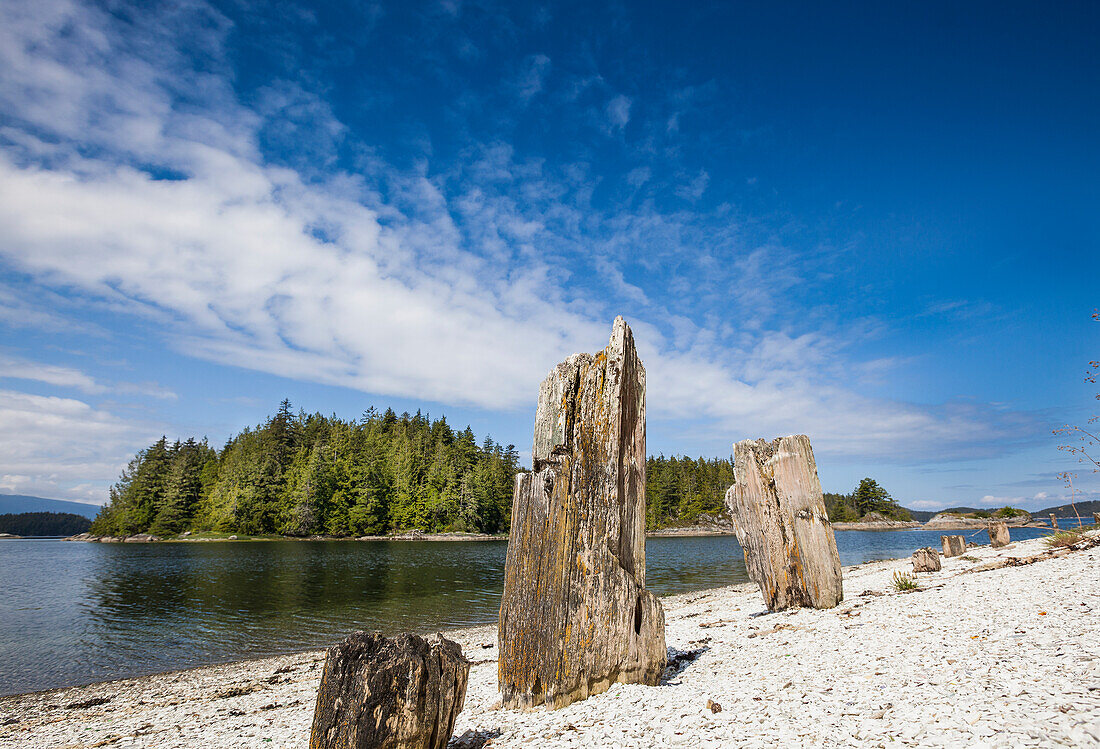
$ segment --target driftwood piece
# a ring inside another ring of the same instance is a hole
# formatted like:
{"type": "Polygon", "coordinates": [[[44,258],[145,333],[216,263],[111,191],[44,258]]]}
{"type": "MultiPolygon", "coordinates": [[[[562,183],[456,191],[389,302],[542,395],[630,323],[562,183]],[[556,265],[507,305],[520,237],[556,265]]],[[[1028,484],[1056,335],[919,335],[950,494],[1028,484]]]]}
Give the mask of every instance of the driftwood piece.
{"type": "Polygon", "coordinates": [[[777,439],[770,443],[760,440],[744,440],[734,445],[736,483],[726,492],[726,503],[734,520],[736,535],[743,550],[749,577],[760,586],[768,608],[773,611],[797,607],[832,608],[843,599],[841,566],[832,528],[828,520],[815,461],[808,436],[796,435],[777,439]]]}
{"type": "Polygon", "coordinates": [[[1049,515],[1052,529],[1058,530],[1059,528],[1058,522],[1055,514],[1052,513],[1049,515]]]}
{"type": "Polygon", "coordinates": [[[941,564],[939,552],[933,548],[929,547],[925,547],[914,552],[912,556],[912,561],[914,572],[935,572],[941,570],[941,564]]]}
{"type": "Polygon", "coordinates": [[[1099,525],[1100,525],[1100,512],[1096,512],[1098,513],[1093,513],[1093,516],[1094,524],[1099,525]]]}
{"type": "Polygon", "coordinates": [[[576,354],[557,366],[541,385],[536,417],[532,461],[534,471],[516,476],[498,635],[499,651],[498,675],[504,707],[521,708],[544,704],[555,709],[604,691],[614,682],[657,684],[667,662],[663,609],[657,598],[645,589],[645,371],[637,355],[631,331],[621,317],[615,320],[609,345],[596,355],[576,354]]]}
{"type": "Polygon", "coordinates": [[[964,536],[960,535],[950,535],[948,536],[941,536],[942,553],[945,558],[949,558],[961,555],[965,552],[966,546],[966,542],[964,536]]]}
{"type": "Polygon", "coordinates": [[[997,521],[991,523],[988,530],[992,547],[997,548],[1007,546],[1010,542],[1010,534],[1007,524],[1003,521],[997,521]]]}
{"type": "Polygon", "coordinates": [[[452,734],[456,718],[463,706],[470,664],[464,657],[458,644],[439,636],[429,639],[405,633],[391,639],[378,633],[356,632],[328,651],[316,703],[309,745],[311,749],[445,749],[452,734]]]}

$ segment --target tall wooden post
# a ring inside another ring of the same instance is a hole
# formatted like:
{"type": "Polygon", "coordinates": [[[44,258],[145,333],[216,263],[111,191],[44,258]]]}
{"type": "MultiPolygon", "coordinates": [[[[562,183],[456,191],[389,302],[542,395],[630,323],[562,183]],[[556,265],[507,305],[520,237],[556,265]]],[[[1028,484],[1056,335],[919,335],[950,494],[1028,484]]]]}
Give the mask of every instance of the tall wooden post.
{"type": "Polygon", "coordinates": [[[499,680],[504,707],[521,708],[544,704],[555,709],[604,691],[614,682],[657,684],[667,662],[663,609],[657,598],[645,589],[645,370],[637,355],[631,331],[621,317],[615,321],[609,345],[596,355],[575,354],[554,369],[540,387],[532,454],[533,472],[517,475],[499,624],[499,680]]]}

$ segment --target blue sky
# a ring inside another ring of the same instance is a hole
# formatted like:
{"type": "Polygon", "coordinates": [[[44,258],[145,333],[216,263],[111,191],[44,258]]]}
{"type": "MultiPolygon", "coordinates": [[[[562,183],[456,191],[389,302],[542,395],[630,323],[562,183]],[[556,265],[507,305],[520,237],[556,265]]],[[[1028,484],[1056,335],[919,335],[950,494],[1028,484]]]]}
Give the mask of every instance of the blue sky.
{"type": "MultiPolygon", "coordinates": [[[[0,490],[99,502],[131,453],[159,436],[207,435],[214,444],[271,413],[284,396],[305,409],[354,417],[370,405],[427,411],[528,450],[538,383],[557,360],[603,346],[615,314],[629,319],[647,368],[650,453],[728,456],[735,440],[803,432],[811,436],[825,489],[845,491],[870,474],[908,506],[1053,504],[1067,493],[1057,473],[1077,468],[1050,430],[1100,411],[1083,371],[1100,350],[1099,306],[1100,6],[1093,4],[778,4],[210,3],[199,0],[145,4],[0,0],[0,490]]],[[[1079,469],[1078,488],[1095,498],[1100,480],[1079,469]]]]}

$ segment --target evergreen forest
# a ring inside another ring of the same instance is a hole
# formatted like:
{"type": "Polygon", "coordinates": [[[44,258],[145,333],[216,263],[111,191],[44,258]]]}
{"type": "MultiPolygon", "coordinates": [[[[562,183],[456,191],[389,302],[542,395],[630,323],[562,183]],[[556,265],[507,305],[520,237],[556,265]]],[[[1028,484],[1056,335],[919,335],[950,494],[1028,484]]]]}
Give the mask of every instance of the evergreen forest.
{"type": "MultiPolygon", "coordinates": [[[[146,532],[166,538],[191,530],[260,535],[356,537],[406,531],[506,533],[509,527],[514,476],[522,469],[515,446],[495,443],[490,436],[479,442],[469,426],[458,432],[442,418],[369,409],[356,422],[316,413],[294,412],[288,400],[263,424],[242,431],[217,450],[204,439],[169,442],[163,437],[134,456],[112,488],[108,502],[90,529],[96,535],[123,536],[146,532]]],[[[659,457],[647,460],[647,528],[692,524],[701,513],[724,514],[724,493],[734,479],[730,460],[659,457]]]]}
{"type": "Polygon", "coordinates": [[[40,536],[70,536],[88,531],[91,523],[85,516],[69,513],[46,512],[16,513],[0,514],[0,533],[31,537],[40,536]]]}

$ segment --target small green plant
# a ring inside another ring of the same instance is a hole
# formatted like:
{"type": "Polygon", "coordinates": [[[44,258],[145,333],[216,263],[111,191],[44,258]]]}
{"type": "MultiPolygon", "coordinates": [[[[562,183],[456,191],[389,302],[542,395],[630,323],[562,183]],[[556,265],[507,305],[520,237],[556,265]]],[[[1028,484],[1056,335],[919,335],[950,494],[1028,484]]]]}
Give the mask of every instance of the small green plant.
{"type": "Polygon", "coordinates": [[[971,555],[965,555],[960,558],[972,563],[980,561],[979,558],[975,557],[971,555]]]}
{"type": "Polygon", "coordinates": [[[912,576],[901,571],[895,571],[893,575],[893,585],[896,590],[900,592],[907,592],[917,590],[919,586],[912,576]]]}

